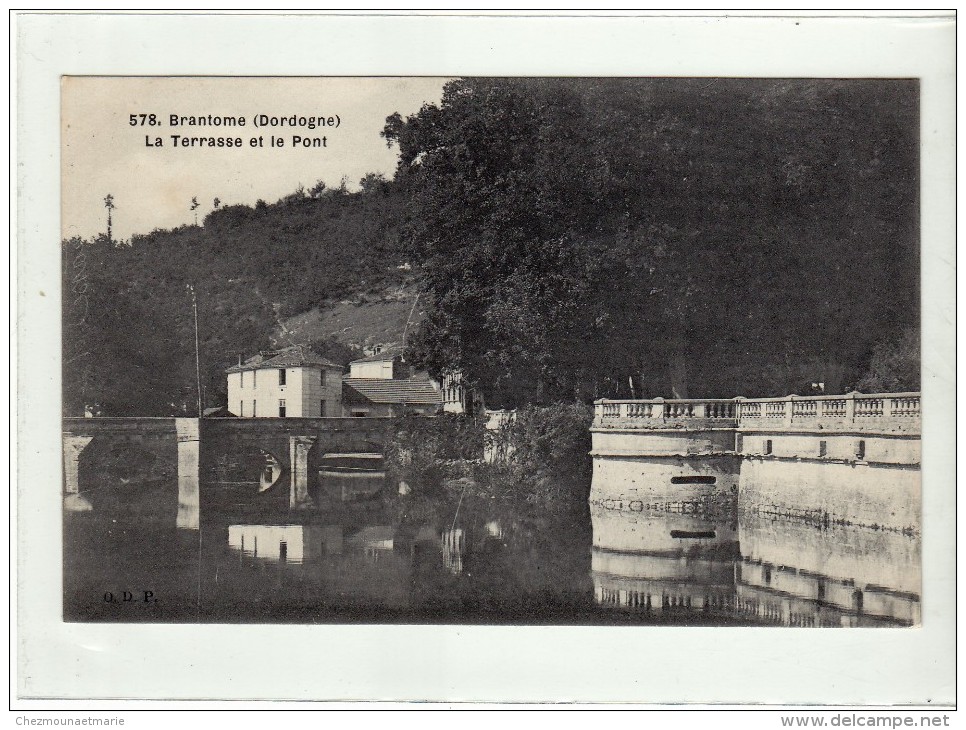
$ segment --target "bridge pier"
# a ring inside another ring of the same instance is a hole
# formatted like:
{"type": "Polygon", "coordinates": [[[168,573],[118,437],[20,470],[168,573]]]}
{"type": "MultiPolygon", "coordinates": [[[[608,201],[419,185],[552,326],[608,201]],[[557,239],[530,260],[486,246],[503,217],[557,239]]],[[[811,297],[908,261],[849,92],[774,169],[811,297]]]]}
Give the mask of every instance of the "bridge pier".
{"type": "Polygon", "coordinates": [[[200,418],[175,418],[175,425],[177,436],[178,472],[178,510],[176,524],[178,528],[197,530],[200,528],[200,418]]]}
{"type": "Polygon", "coordinates": [[[79,494],[79,461],[81,454],[92,440],[93,436],[74,435],[64,434],[63,439],[64,471],[65,490],[64,499],[64,508],[69,511],[89,511],[93,509],[91,503],[84,497],[79,494]]]}
{"type": "Polygon", "coordinates": [[[290,508],[297,509],[312,507],[313,503],[308,491],[310,470],[309,465],[309,452],[317,440],[317,436],[290,436],[290,470],[291,476],[290,499],[290,508]]]}

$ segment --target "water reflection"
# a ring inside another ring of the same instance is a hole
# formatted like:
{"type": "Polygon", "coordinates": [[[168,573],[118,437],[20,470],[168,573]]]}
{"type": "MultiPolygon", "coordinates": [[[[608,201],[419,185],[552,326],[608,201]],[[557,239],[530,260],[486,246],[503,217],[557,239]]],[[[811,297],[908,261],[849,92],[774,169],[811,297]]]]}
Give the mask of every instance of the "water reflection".
{"type": "Polygon", "coordinates": [[[913,625],[920,623],[920,541],[903,533],[832,526],[821,528],[806,524],[744,515],[732,522],[666,512],[631,513],[597,508],[592,513],[594,541],[592,563],[596,600],[602,607],[640,613],[676,612],[685,623],[690,615],[728,615],[758,623],[802,627],[913,625]]]}
{"type": "MultiPolygon", "coordinates": [[[[732,514],[714,516],[663,510],[561,509],[469,497],[460,504],[442,494],[431,499],[389,495],[361,501],[335,502],[325,510],[294,512],[281,501],[201,501],[198,530],[177,529],[175,501],[179,486],[173,481],[136,501],[126,498],[131,485],[91,492],[94,510],[65,514],[64,611],[67,621],[338,622],[402,623],[425,622],[835,626],[906,626],[920,623],[920,551],[918,538],[898,533],[834,526],[824,527],[732,514]],[[106,603],[103,595],[151,591],[160,601],[150,605],[106,603]],[[142,510],[143,501],[163,503],[164,510],[142,510]]],[[[219,494],[212,485],[203,483],[201,493],[219,494]]]]}
{"type": "Polygon", "coordinates": [[[736,525],[723,520],[711,521],[696,516],[663,512],[632,513],[598,508],[592,511],[593,537],[592,567],[596,597],[600,605],[634,611],[692,613],[727,613],[735,603],[734,567],[739,550],[736,525]]]}
{"type": "Polygon", "coordinates": [[[321,560],[325,554],[342,554],[343,540],[341,525],[316,526],[300,525],[229,525],[228,530],[228,546],[233,550],[239,551],[242,555],[265,560],[297,564],[321,560]]]}
{"type": "Polygon", "coordinates": [[[766,614],[773,620],[790,626],[859,626],[884,624],[915,625],[920,622],[920,603],[921,557],[919,540],[897,532],[848,528],[834,525],[822,529],[795,522],[769,520],[758,516],[742,518],[739,529],[742,557],[736,571],[739,610],[757,615],[766,614]]]}

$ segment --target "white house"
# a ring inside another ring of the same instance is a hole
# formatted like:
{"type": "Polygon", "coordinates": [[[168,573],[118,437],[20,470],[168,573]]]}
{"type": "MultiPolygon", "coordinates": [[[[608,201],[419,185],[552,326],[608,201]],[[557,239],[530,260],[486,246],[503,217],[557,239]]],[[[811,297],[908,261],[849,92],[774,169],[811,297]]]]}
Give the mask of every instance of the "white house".
{"type": "Polygon", "coordinates": [[[386,350],[378,349],[373,354],[350,362],[348,378],[357,379],[378,379],[383,380],[404,379],[410,377],[411,373],[410,369],[403,360],[401,350],[386,350]]]}
{"type": "Polygon", "coordinates": [[[264,351],[242,363],[227,369],[228,409],[238,417],[337,417],[342,415],[342,367],[323,358],[302,344],[273,351],[264,351]]]}

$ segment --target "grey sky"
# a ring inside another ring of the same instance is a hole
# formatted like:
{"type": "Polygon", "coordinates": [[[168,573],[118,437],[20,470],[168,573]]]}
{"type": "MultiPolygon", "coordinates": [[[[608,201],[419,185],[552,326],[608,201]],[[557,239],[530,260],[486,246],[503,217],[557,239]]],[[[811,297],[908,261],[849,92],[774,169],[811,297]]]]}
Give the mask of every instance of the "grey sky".
{"type": "Polygon", "coordinates": [[[319,178],[333,187],[345,174],[352,189],[366,172],[380,172],[391,178],[397,160],[396,148],[390,149],[379,135],[387,116],[396,110],[405,116],[418,110],[422,104],[439,102],[445,78],[320,78],[66,77],[62,86],[62,235],[89,238],[106,229],[105,195],[112,193],[115,204],[113,232],[115,239],[195,222],[190,207],[192,197],[199,199],[198,221],[211,210],[215,196],[225,205],[273,202],[295,190],[300,183],[309,189],[319,178]],[[255,128],[252,118],[260,114],[277,117],[308,116],[340,117],[339,128],[255,128]],[[190,116],[245,116],[245,127],[169,126],[171,114],[190,116]],[[242,148],[173,147],[171,137],[174,133],[187,137],[242,137],[242,148]],[[292,135],[326,138],[326,148],[292,148],[292,135]],[[158,126],[130,125],[130,114],[156,114],[158,126]],[[146,147],[145,136],[163,139],[163,147],[146,147]],[[285,147],[273,148],[268,145],[271,136],[284,138],[285,147]],[[262,136],[264,147],[250,147],[250,138],[262,136]]]}

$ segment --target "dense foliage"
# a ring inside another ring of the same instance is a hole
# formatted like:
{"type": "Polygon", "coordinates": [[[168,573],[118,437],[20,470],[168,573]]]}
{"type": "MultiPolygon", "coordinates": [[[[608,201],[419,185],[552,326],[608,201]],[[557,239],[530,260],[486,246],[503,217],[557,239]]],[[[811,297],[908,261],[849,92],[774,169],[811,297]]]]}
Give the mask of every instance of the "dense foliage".
{"type": "Polygon", "coordinates": [[[918,89],[915,81],[680,79],[462,79],[447,84],[440,106],[428,105],[411,117],[389,116],[383,135],[401,152],[396,181],[409,196],[404,241],[420,269],[431,311],[411,342],[410,355],[437,373],[456,365],[481,385],[490,406],[633,395],[777,395],[803,389],[816,379],[837,390],[854,384],[867,367],[874,344],[918,323],[918,89]]]}
{"type": "Polygon", "coordinates": [[[474,470],[470,464],[478,464],[482,459],[487,436],[484,420],[443,413],[436,418],[429,419],[414,415],[407,415],[399,418],[393,423],[394,435],[387,445],[385,457],[392,476],[391,482],[404,481],[419,496],[438,491],[445,479],[467,475],[474,470]]]}
{"type": "Polygon", "coordinates": [[[393,487],[402,482],[415,500],[448,491],[452,494],[464,494],[566,508],[586,505],[592,466],[590,455],[590,426],[593,419],[592,407],[584,403],[561,404],[549,406],[527,406],[518,410],[497,429],[488,430],[485,417],[469,417],[447,414],[431,419],[415,416],[400,417],[394,424],[394,436],[387,446],[386,459],[391,474],[390,483],[393,487]]]}
{"type": "MultiPolygon", "coordinates": [[[[192,414],[197,410],[192,301],[188,286],[195,288],[198,305],[202,379],[205,407],[224,404],[225,368],[271,344],[269,339],[281,318],[357,292],[375,291],[399,279],[401,258],[396,245],[401,206],[389,183],[369,175],[359,193],[315,187],[309,194],[301,190],[272,205],[218,207],[205,217],[202,226],[187,226],[133,237],[130,241],[114,242],[103,236],[90,242],[73,239],[63,243],[64,371],[65,414],[81,415],[87,405],[106,415],[159,415],[192,414]]],[[[331,340],[312,343],[322,354],[344,364],[354,353],[344,344],[331,340]]],[[[123,196],[117,195],[117,206],[123,206],[123,196]]]]}
{"type": "Polygon", "coordinates": [[[857,388],[863,392],[906,392],[919,391],[921,386],[920,372],[921,350],[918,329],[910,328],[904,332],[898,341],[888,341],[880,343],[874,348],[869,370],[858,383],[857,388]]]}
{"type": "MultiPolygon", "coordinates": [[[[162,415],[195,413],[194,335],[189,284],[197,294],[204,406],[224,404],[224,367],[268,345],[282,318],[343,298],[379,291],[405,277],[403,263],[415,265],[428,315],[410,336],[409,359],[437,374],[457,367],[480,387],[489,407],[581,402],[597,397],[783,395],[823,381],[827,392],[918,384],[918,85],[912,80],[557,79],[476,79],[450,81],[438,106],[428,105],[410,117],[389,116],[383,135],[400,153],[394,181],[367,174],[358,193],[317,184],[270,204],[222,206],[219,200],[199,224],[136,236],[129,241],[64,241],[64,412],[77,416],[89,405],[105,415],[162,415]]],[[[344,344],[332,339],[315,345],[339,362],[354,356],[344,344]]],[[[112,191],[110,212],[124,209],[123,191],[112,191]]]]}
{"type": "Polygon", "coordinates": [[[586,504],[592,468],[590,427],[593,419],[593,408],[583,403],[561,403],[550,406],[527,406],[519,409],[493,434],[491,444],[493,451],[500,456],[495,466],[502,490],[532,502],[569,506],[586,504]]]}

